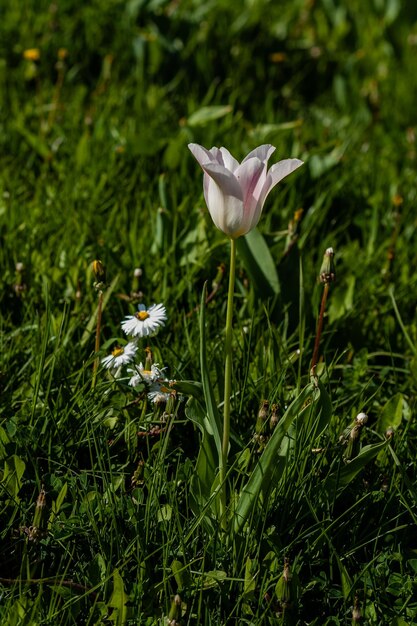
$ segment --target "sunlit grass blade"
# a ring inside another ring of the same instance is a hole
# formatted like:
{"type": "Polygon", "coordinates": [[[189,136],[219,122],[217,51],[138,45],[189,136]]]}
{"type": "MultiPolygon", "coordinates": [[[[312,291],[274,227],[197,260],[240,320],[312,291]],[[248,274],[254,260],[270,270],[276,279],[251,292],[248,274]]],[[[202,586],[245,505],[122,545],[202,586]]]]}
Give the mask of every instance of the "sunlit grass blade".
{"type": "Polygon", "coordinates": [[[275,263],[268,247],[262,234],[255,228],[246,235],[237,240],[237,247],[240,258],[242,259],[246,270],[252,281],[255,290],[263,297],[268,297],[277,296],[280,292],[280,285],[275,263]]]}
{"type": "Polygon", "coordinates": [[[365,466],[377,456],[389,443],[389,439],[387,439],[378,443],[364,446],[356,457],[343,466],[340,470],[327,477],[324,483],[323,487],[331,498],[332,497],[345,488],[351,483],[365,466]]]}
{"type": "Polygon", "coordinates": [[[279,479],[285,463],[278,464],[280,447],[287,432],[294,420],[304,412],[310,415],[316,406],[321,396],[319,388],[310,382],[300,393],[290,405],[275,429],[247,483],[243,488],[233,512],[233,529],[236,533],[241,530],[248,518],[261,492],[270,485],[273,479],[276,483],[279,479]]]}
{"type": "Polygon", "coordinates": [[[206,324],[205,303],[207,295],[207,290],[205,284],[201,298],[200,319],[200,357],[201,377],[207,414],[209,425],[214,438],[219,457],[220,459],[222,447],[221,426],[221,421],[210,378],[209,369],[207,359],[206,336],[206,324]]]}

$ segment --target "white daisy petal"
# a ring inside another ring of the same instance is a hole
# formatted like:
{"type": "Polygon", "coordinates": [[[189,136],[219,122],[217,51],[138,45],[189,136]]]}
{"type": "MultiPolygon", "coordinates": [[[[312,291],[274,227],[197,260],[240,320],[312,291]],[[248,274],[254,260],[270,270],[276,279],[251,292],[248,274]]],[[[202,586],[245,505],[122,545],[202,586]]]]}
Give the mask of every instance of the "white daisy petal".
{"type": "Polygon", "coordinates": [[[148,398],[152,403],[157,404],[163,404],[167,402],[171,396],[176,394],[175,390],[170,387],[170,381],[166,380],[159,380],[152,385],[148,394],[148,398]]]}
{"type": "Polygon", "coordinates": [[[136,354],[137,348],[135,344],[130,342],[123,347],[117,347],[113,350],[111,354],[106,357],[102,359],[102,365],[108,369],[113,373],[117,371],[120,367],[129,363],[133,360],[136,354]]]}
{"type": "Polygon", "coordinates": [[[165,306],[162,304],[154,304],[148,309],[143,305],[138,306],[138,312],[133,316],[128,316],[122,321],[121,326],[125,333],[136,338],[147,337],[155,335],[161,326],[163,326],[167,318],[165,306]]]}
{"type": "Polygon", "coordinates": [[[163,378],[163,370],[164,368],[160,369],[157,363],[151,366],[151,370],[146,370],[141,362],[139,365],[132,368],[128,369],[128,373],[133,374],[129,382],[129,385],[135,387],[143,383],[151,385],[158,380],[163,378]]]}

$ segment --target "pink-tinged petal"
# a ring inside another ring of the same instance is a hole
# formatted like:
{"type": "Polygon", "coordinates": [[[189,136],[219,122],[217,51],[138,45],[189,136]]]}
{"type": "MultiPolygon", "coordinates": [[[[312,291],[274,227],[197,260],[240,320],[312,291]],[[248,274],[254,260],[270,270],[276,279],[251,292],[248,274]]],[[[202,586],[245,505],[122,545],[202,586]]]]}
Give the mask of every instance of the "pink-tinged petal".
{"type": "Polygon", "coordinates": [[[203,170],[214,180],[221,190],[224,195],[228,196],[232,196],[242,201],[243,201],[243,195],[241,187],[235,176],[226,168],[216,163],[211,163],[203,165],[203,170]]]}
{"type": "Polygon", "coordinates": [[[215,163],[204,165],[204,170],[208,178],[205,189],[205,198],[211,216],[216,226],[230,237],[234,237],[234,234],[241,226],[243,211],[243,197],[242,190],[237,180],[231,172],[224,167],[215,163]]]}
{"type": "Polygon", "coordinates": [[[212,147],[209,152],[212,156],[212,161],[224,166],[223,156],[222,155],[221,150],[217,147],[212,147]]]}
{"type": "Polygon", "coordinates": [[[206,202],[212,219],[217,228],[230,237],[234,238],[240,235],[243,211],[243,203],[241,199],[232,195],[226,195],[213,178],[209,178],[208,188],[206,198],[206,202]]]}
{"type": "Polygon", "coordinates": [[[276,149],[275,147],[269,144],[263,144],[252,151],[246,156],[242,163],[246,161],[251,158],[255,157],[266,163],[272,154],[276,149]]]}
{"type": "Polygon", "coordinates": [[[193,155],[196,159],[202,168],[204,164],[212,162],[214,158],[210,151],[198,144],[190,143],[188,147],[193,155]]]}
{"type": "MultiPolygon", "coordinates": [[[[259,192],[263,187],[266,176],[266,164],[255,157],[243,162],[235,171],[235,175],[239,182],[242,189],[244,201],[244,205],[242,221],[242,226],[243,234],[249,231],[255,218],[255,214],[257,210],[259,197],[259,192]]],[[[256,223],[260,215],[260,211],[257,211],[256,223]]]]}
{"type": "Polygon", "coordinates": [[[263,206],[263,204],[267,196],[274,186],[280,182],[284,178],[303,165],[303,161],[296,159],[285,159],[273,165],[268,172],[259,199],[263,206]]]}
{"type": "Polygon", "coordinates": [[[222,147],[220,149],[223,159],[223,163],[226,168],[232,172],[235,172],[239,165],[239,163],[231,154],[226,148],[222,147]]]}

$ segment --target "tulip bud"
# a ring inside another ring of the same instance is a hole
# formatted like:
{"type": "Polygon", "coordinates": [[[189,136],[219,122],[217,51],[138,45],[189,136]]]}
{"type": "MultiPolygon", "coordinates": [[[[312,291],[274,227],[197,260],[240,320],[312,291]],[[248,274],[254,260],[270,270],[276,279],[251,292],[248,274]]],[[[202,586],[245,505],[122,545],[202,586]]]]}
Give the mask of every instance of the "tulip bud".
{"type": "Polygon", "coordinates": [[[319,277],[321,283],[327,283],[334,282],[336,277],[335,271],[334,258],[334,251],[331,247],[326,250],[323,259],[319,277]]]}

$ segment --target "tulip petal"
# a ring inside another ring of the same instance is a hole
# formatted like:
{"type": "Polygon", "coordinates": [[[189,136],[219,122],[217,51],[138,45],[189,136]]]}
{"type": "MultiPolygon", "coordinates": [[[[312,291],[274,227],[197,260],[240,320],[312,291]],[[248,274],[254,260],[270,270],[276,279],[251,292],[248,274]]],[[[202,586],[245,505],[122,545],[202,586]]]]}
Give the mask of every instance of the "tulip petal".
{"type": "Polygon", "coordinates": [[[263,187],[266,177],[266,164],[261,161],[255,156],[243,162],[236,170],[234,174],[240,185],[243,193],[244,207],[242,219],[242,227],[244,234],[251,228],[255,218],[255,212],[257,212],[256,224],[259,219],[260,211],[257,211],[258,206],[259,194],[263,187]]]}
{"type": "Polygon", "coordinates": [[[275,147],[269,144],[263,144],[252,151],[243,159],[242,163],[246,161],[251,158],[255,157],[264,162],[267,162],[269,158],[276,149],[275,147]]]}
{"type": "Polygon", "coordinates": [[[190,143],[188,147],[202,168],[204,164],[212,162],[214,158],[210,151],[198,144],[190,143]]]}
{"type": "Polygon", "coordinates": [[[234,237],[239,236],[241,228],[243,211],[243,196],[241,188],[238,182],[234,176],[230,171],[216,163],[211,163],[203,167],[208,177],[207,189],[205,186],[205,199],[211,216],[216,226],[230,237],[234,237]]]}
{"type": "Polygon", "coordinates": [[[241,187],[235,176],[226,168],[216,163],[203,164],[203,169],[216,183],[220,188],[225,195],[235,197],[243,201],[243,195],[241,187]]]}
{"type": "Polygon", "coordinates": [[[284,178],[304,164],[302,160],[296,159],[285,159],[273,165],[268,172],[266,179],[259,197],[259,201],[263,204],[267,196],[274,186],[280,182],[284,178]]]}
{"type": "Polygon", "coordinates": [[[226,148],[222,147],[220,149],[221,154],[223,158],[223,163],[225,167],[229,170],[234,173],[237,168],[238,168],[239,164],[239,163],[231,154],[226,148]]]}

